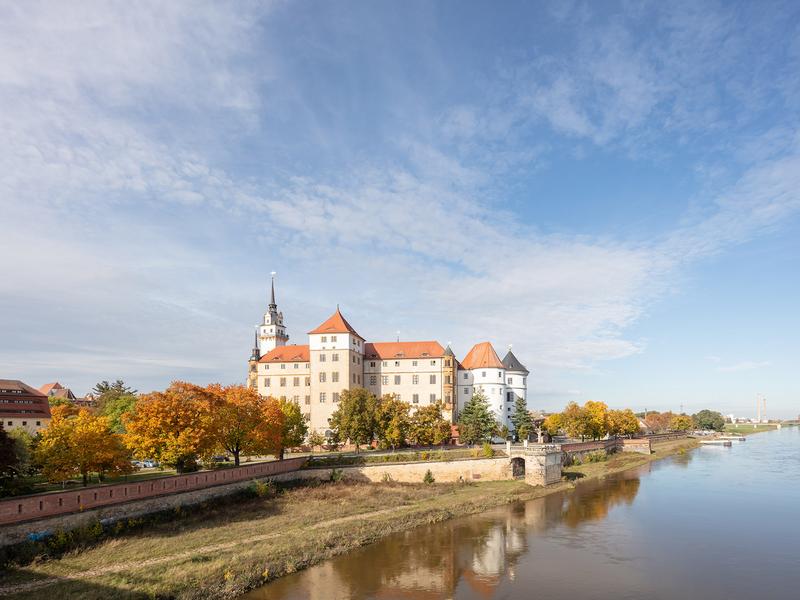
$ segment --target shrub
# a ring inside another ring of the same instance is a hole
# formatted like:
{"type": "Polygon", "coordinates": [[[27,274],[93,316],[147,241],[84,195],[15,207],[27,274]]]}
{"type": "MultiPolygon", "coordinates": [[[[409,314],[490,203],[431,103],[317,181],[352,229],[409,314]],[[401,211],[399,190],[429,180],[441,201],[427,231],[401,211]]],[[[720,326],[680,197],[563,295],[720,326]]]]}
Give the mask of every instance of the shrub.
{"type": "Polygon", "coordinates": [[[251,484],[249,489],[254,496],[261,497],[268,497],[274,495],[275,491],[275,485],[271,480],[263,481],[254,480],[251,484]]]}
{"type": "Polygon", "coordinates": [[[333,482],[338,482],[342,480],[343,478],[343,471],[340,469],[332,469],[330,476],[330,481],[333,482]]]}
{"type": "Polygon", "coordinates": [[[594,463],[595,462],[602,462],[607,460],[608,456],[605,450],[599,450],[601,451],[592,452],[586,456],[586,462],[594,463]]]}
{"type": "Polygon", "coordinates": [[[421,452],[420,455],[421,460],[426,461],[424,460],[429,460],[430,456],[430,453],[428,452],[421,452]]]}
{"type": "Polygon", "coordinates": [[[494,450],[489,442],[484,442],[483,445],[482,449],[482,453],[484,457],[490,458],[494,456],[494,450]]]}
{"type": "Polygon", "coordinates": [[[393,482],[392,478],[390,474],[385,472],[384,474],[383,472],[382,481],[384,483],[391,483],[393,482]]]}
{"type": "Polygon", "coordinates": [[[430,469],[428,469],[425,474],[423,480],[423,482],[427,484],[431,484],[435,482],[435,479],[430,469]]]}

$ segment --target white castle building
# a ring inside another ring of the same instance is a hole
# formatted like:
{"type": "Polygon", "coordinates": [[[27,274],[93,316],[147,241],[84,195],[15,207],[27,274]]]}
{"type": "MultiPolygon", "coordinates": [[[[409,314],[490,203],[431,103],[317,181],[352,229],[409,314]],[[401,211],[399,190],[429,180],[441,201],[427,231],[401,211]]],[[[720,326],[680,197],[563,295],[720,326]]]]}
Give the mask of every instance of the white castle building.
{"type": "Polygon", "coordinates": [[[342,390],[363,386],[378,396],[393,394],[413,408],[440,402],[445,417],[455,423],[464,404],[478,391],[485,395],[499,423],[513,429],[510,421],[517,397],[527,399],[527,370],[509,350],[501,361],[490,342],[477,343],[460,362],[448,344],[446,348],[436,341],[386,342],[367,342],[344,317],[338,308],[329,318],[308,333],[308,344],[290,346],[282,313],[278,312],[273,279],[269,304],[262,323],[258,326],[253,349],[249,361],[248,383],[262,395],[290,399],[299,404],[314,430],[324,433],[328,432],[328,419],[336,409],[342,390]]]}

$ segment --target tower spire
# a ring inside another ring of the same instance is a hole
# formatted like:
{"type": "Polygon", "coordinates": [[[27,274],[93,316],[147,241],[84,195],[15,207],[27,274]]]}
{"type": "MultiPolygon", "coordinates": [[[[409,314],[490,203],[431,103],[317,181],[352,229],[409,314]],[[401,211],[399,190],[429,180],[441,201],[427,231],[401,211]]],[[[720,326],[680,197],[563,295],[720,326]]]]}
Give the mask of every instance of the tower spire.
{"type": "Polygon", "coordinates": [[[276,273],[275,271],[271,272],[271,291],[270,308],[274,309],[277,307],[275,297],[274,280],[276,273]]]}

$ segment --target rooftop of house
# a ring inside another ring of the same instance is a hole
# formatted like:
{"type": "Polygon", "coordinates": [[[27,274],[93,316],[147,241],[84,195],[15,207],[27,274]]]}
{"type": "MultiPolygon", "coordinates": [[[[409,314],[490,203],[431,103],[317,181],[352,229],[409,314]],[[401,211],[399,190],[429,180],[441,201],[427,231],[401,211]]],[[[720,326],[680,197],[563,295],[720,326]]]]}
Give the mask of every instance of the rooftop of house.
{"type": "Polygon", "coordinates": [[[325,334],[348,333],[357,337],[363,341],[364,339],[349,323],[343,316],[337,306],[336,311],[325,321],[316,328],[308,333],[311,334],[325,334]]]}
{"type": "Polygon", "coordinates": [[[411,359],[435,357],[443,357],[446,353],[445,349],[436,341],[411,341],[407,342],[384,342],[366,343],[364,346],[364,353],[365,359],[369,359],[378,358],[382,360],[401,358],[411,359]]]}
{"type": "Polygon", "coordinates": [[[473,347],[461,362],[461,367],[466,370],[471,370],[481,368],[494,368],[505,369],[505,366],[498,356],[490,342],[484,342],[474,345],[473,347]]]}

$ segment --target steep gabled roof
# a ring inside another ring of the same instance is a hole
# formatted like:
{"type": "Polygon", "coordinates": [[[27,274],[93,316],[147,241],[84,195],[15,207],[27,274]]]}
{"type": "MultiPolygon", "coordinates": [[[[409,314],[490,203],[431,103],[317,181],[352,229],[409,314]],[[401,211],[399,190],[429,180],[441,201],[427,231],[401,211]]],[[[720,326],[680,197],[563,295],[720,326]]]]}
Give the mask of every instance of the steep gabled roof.
{"type": "Polygon", "coordinates": [[[503,364],[508,371],[522,372],[527,375],[529,372],[525,366],[517,359],[513,353],[509,350],[503,360],[503,364]]]}
{"type": "Polygon", "coordinates": [[[324,322],[315,329],[307,333],[310,334],[326,334],[349,333],[357,337],[363,341],[364,340],[346,320],[341,313],[338,307],[337,307],[336,311],[324,322]]]}
{"type": "Polygon", "coordinates": [[[277,363],[284,362],[309,362],[310,358],[309,345],[290,345],[288,346],[279,346],[264,355],[259,359],[259,363],[268,363],[273,362],[277,363]]]}
{"type": "Polygon", "coordinates": [[[385,360],[399,358],[436,358],[445,356],[445,350],[437,341],[420,341],[418,342],[386,342],[366,343],[364,346],[364,354],[366,359],[375,358],[385,360]]]}
{"type": "Polygon", "coordinates": [[[39,389],[40,392],[46,395],[50,395],[51,390],[63,389],[59,382],[55,382],[53,383],[49,383],[42,385],[39,389]]]}
{"type": "Polygon", "coordinates": [[[483,342],[475,345],[469,352],[461,362],[462,368],[468,370],[480,368],[497,368],[504,369],[505,367],[490,342],[483,342]]]}

